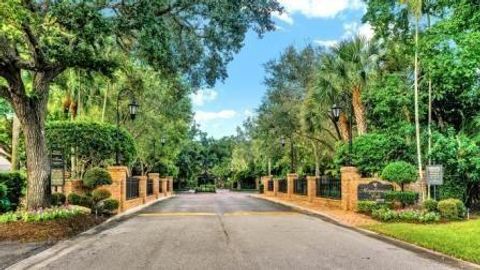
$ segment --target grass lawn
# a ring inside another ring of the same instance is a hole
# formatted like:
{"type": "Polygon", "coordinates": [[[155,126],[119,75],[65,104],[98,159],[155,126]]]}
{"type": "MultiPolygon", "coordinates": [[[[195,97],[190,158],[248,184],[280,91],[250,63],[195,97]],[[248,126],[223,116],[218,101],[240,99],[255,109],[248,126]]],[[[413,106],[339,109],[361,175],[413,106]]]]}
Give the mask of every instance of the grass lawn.
{"type": "Polygon", "coordinates": [[[408,242],[449,255],[468,261],[476,263],[480,263],[480,218],[474,220],[459,222],[453,222],[445,224],[431,224],[427,225],[402,223],[387,223],[365,226],[364,228],[408,242]]]}

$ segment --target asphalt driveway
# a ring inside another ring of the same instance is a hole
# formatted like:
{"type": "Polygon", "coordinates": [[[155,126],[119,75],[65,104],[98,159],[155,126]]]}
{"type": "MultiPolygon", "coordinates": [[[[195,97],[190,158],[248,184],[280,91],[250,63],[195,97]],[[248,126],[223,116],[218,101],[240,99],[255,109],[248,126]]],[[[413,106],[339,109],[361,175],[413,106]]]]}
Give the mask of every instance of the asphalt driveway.
{"type": "Polygon", "coordinates": [[[67,249],[52,255],[34,265],[20,265],[11,269],[67,269],[71,270],[102,269],[296,269],[459,269],[419,254],[390,244],[316,218],[291,211],[287,208],[263,200],[250,197],[246,194],[224,192],[215,194],[183,194],[171,199],[152,205],[131,218],[73,244],[67,249]]]}

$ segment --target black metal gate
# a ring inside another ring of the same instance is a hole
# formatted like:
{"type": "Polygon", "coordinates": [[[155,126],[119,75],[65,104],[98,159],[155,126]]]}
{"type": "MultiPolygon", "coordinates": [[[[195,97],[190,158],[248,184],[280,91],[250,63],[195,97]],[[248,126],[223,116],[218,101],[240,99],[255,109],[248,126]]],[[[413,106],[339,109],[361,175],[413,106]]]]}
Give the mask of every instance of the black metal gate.
{"type": "Polygon", "coordinates": [[[126,181],[126,199],[129,200],[134,199],[139,197],[139,179],[135,177],[128,177],[126,181]]]}
{"type": "Polygon", "coordinates": [[[287,180],[283,179],[279,179],[281,180],[278,180],[278,191],[282,193],[287,193],[287,180]]]}
{"type": "Polygon", "coordinates": [[[154,191],[154,187],[153,189],[154,184],[153,179],[148,178],[147,181],[147,196],[153,195],[154,191]]]}
{"type": "Polygon", "coordinates": [[[294,179],[294,193],[300,195],[307,195],[307,180],[305,177],[301,177],[301,178],[294,179]]]}
{"type": "Polygon", "coordinates": [[[274,189],[274,185],[273,180],[269,180],[268,183],[268,187],[267,185],[268,191],[273,191],[274,189]]]}
{"type": "Polygon", "coordinates": [[[341,182],[339,178],[327,175],[323,175],[316,179],[316,196],[319,197],[333,199],[341,199],[341,182]]]}

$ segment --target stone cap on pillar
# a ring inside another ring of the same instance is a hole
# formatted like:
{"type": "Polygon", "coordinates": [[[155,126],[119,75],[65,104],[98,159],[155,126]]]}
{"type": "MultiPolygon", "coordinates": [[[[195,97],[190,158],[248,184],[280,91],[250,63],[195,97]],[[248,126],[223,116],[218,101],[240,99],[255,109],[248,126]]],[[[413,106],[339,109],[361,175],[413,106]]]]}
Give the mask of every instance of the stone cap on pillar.
{"type": "Polygon", "coordinates": [[[158,173],[148,173],[148,175],[149,177],[158,178],[160,177],[160,174],[158,173]]]}
{"type": "Polygon", "coordinates": [[[358,168],[353,166],[345,166],[341,167],[340,171],[343,172],[347,172],[358,173],[358,168]]]}
{"type": "Polygon", "coordinates": [[[124,172],[128,175],[126,176],[130,176],[130,172],[128,167],[126,166],[108,166],[107,169],[107,171],[115,173],[118,172],[124,172]]]}

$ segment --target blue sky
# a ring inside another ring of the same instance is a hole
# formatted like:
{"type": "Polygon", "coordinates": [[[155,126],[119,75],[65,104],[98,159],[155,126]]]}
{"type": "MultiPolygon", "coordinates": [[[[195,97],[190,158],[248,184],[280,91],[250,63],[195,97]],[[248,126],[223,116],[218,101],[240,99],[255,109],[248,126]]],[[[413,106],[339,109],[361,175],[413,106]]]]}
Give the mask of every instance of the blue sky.
{"type": "Polygon", "coordinates": [[[228,66],[229,77],[225,82],[221,83],[210,89],[200,89],[191,97],[194,105],[195,119],[203,131],[216,138],[236,134],[236,128],[249,116],[254,115],[256,109],[260,104],[267,87],[263,86],[264,71],[263,66],[267,61],[277,58],[287,46],[292,45],[300,49],[310,43],[323,46],[331,46],[340,40],[348,38],[356,34],[369,37],[373,34],[370,26],[361,23],[361,18],[366,10],[361,0],[278,0],[285,7],[286,13],[274,15],[278,30],[266,34],[263,39],[259,39],[255,33],[248,33],[245,41],[245,45],[241,51],[228,66]]]}

